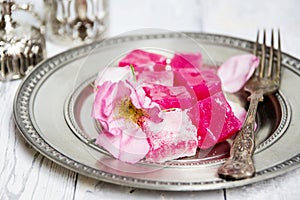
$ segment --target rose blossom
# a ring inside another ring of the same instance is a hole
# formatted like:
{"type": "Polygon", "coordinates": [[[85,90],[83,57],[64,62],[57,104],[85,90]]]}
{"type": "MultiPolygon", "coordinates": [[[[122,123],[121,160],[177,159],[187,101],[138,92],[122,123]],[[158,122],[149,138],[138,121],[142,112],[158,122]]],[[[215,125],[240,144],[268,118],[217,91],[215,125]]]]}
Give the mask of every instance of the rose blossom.
{"type": "Polygon", "coordinates": [[[136,87],[128,80],[121,80],[117,82],[106,81],[102,84],[97,86],[96,95],[94,100],[92,116],[101,124],[103,131],[97,136],[96,143],[104,148],[108,151],[115,157],[122,161],[133,163],[137,162],[143,158],[148,152],[150,147],[147,140],[146,134],[143,129],[143,125],[145,121],[149,120],[156,123],[161,122],[161,120],[158,115],[160,111],[159,106],[151,101],[145,94],[144,90],[140,87],[136,87]]]}

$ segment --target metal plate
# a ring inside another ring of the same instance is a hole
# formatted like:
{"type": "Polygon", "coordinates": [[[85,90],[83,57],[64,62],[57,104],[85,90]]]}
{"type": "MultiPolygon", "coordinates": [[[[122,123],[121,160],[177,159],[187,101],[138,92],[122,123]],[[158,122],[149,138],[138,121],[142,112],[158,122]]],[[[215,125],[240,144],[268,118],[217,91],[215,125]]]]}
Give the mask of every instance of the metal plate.
{"type": "Polygon", "coordinates": [[[16,95],[14,105],[14,115],[15,121],[21,133],[28,142],[40,152],[50,159],[70,169],[93,178],[117,184],[148,189],[165,190],[208,190],[241,186],[277,176],[300,166],[300,150],[298,146],[300,139],[300,126],[297,122],[300,118],[300,105],[299,88],[293,86],[300,83],[300,60],[283,53],[283,78],[280,92],[268,98],[260,107],[258,120],[257,145],[254,161],[257,170],[256,175],[252,178],[236,181],[226,181],[218,177],[216,171],[223,161],[227,146],[222,143],[223,147],[204,157],[198,157],[167,162],[162,164],[142,162],[133,165],[124,163],[112,158],[109,154],[99,148],[88,143],[89,134],[97,134],[95,127],[90,116],[91,106],[91,92],[88,85],[99,71],[104,70],[106,66],[113,66],[119,58],[132,49],[141,48],[157,51],[163,51],[166,55],[176,51],[203,52],[205,62],[222,62],[232,55],[250,53],[253,46],[253,42],[226,36],[198,33],[161,33],[155,34],[127,36],[119,37],[73,49],[58,55],[43,62],[32,71],[23,82],[16,95]]]}

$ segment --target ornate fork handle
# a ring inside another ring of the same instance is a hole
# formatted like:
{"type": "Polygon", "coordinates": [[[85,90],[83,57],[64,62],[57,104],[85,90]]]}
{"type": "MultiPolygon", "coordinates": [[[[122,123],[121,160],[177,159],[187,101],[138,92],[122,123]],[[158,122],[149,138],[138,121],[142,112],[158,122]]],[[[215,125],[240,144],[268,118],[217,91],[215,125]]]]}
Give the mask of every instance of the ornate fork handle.
{"type": "Polygon", "coordinates": [[[263,100],[263,92],[259,90],[249,96],[250,100],[250,104],[246,118],[242,128],[238,133],[232,145],[230,152],[230,156],[226,162],[218,169],[218,173],[220,177],[227,179],[234,179],[234,180],[247,178],[253,176],[255,172],[255,169],[253,161],[253,156],[255,145],[254,135],[255,127],[255,115],[256,117],[258,103],[263,100]]]}

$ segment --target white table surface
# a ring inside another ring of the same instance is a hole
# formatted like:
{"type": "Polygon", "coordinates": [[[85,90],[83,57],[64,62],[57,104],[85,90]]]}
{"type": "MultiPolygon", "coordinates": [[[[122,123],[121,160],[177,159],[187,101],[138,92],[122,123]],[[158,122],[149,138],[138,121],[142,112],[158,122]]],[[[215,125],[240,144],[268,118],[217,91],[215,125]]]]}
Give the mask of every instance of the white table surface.
{"type": "MultiPolygon", "coordinates": [[[[29,146],[16,130],[12,116],[13,97],[21,81],[14,81],[0,84],[0,199],[155,199],[216,199],[221,200],[250,199],[300,199],[300,169],[289,172],[279,177],[242,187],[231,189],[202,192],[168,192],[137,189],[110,184],[86,177],[59,166],[46,158],[29,146]]],[[[258,29],[280,28],[282,37],[282,47],[284,51],[296,57],[300,57],[300,42],[298,38],[300,31],[300,17],[298,13],[300,2],[296,0],[283,1],[277,0],[254,0],[250,1],[230,0],[225,1],[219,0],[185,0],[142,0],[110,0],[110,22],[108,36],[113,36],[137,29],[148,28],[157,28],[178,31],[200,31],[224,34],[254,40],[258,29]]],[[[48,57],[56,54],[68,48],[47,41],[48,57]]],[[[42,1],[36,0],[31,2],[41,5],[42,1]]],[[[40,14],[44,11],[39,9],[40,14]]]]}

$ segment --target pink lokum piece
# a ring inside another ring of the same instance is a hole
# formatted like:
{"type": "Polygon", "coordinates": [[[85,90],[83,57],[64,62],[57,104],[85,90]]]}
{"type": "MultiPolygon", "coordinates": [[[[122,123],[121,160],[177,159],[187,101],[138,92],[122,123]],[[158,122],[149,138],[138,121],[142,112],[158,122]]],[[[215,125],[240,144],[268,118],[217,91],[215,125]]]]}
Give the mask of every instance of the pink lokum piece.
{"type": "Polygon", "coordinates": [[[198,101],[206,98],[218,92],[222,91],[222,88],[220,78],[219,78],[214,70],[205,70],[201,71],[195,68],[187,68],[189,69],[184,69],[178,70],[174,72],[174,86],[185,86],[189,92],[190,92],[192,97],[196,97],[198,101]]]}
{"type": "Polygon", "coordinates": [[[121,67],[128,66],[132,64],[136,71],[151,70],[153,71],[155,67],[159,66],[158,69],[162,68],[161,67],[166,65],[166,57],[162,55],[154,53],[152,53],[138,49],[136,49],[128,53],[121,61],[120,59],[119,66],[121,67]]]}
{"type": "Polygon", "coordinates": [[[175,53],[173,59],[172,57],[171,62],[170,64],[172,68],[176,69],[181,68],[179,69],[186,68],[200,68],[200,67],[202,64],[202,55],[199,53],[177,53],[179,52],[175,53]]]}
{"type": "Polygon", "coordinates": [[[158,84],[168,86],[173,86],[174,75],[173,71],[142,71],[144,72],[140,73],[137,75],[137,79],[138,83],[143,84],[143,83],[150,84],[158,84]]]}
{"type": "Polygon", "coordinates": [[[197,147],[197,132],[196,128],[192,123],[185,111],[176,110],[178,111],[163,112],[163,116],[160,116],[165,120],[159,125],[155,124],[151,125],[151,124],[146,125],[147,131],[148,141],[150,146],[150,150],[146,156],[146,160],[154,162],[162,162],[183,157],[195,155],[197,147]]]}
{"type": "Polygon", "coordinates": [[[192,106],[193,105],[193,101],[190,95],[187,91],[185,87],[181,86],[174,87],[172,86],[166,86],[154,84],[152,85],[143,87],[147,97],[148,97],[154,102],[160,105],[161,109],[168,109],[179,108],[183,109],[183,110],[192,106]]]}
{"type": "Polygon", "coordinates": [[[196,104],[189,110],[188,114],[191,119],[193,123],[197,127],[197,131],[198,147],[205,149],[210,148],[216,144],[225,140],[234,134],[240,129],[242,124],[238,118],[234,114],[223,93],[219,92],[212,96],[200,101],[196,104]]]}

